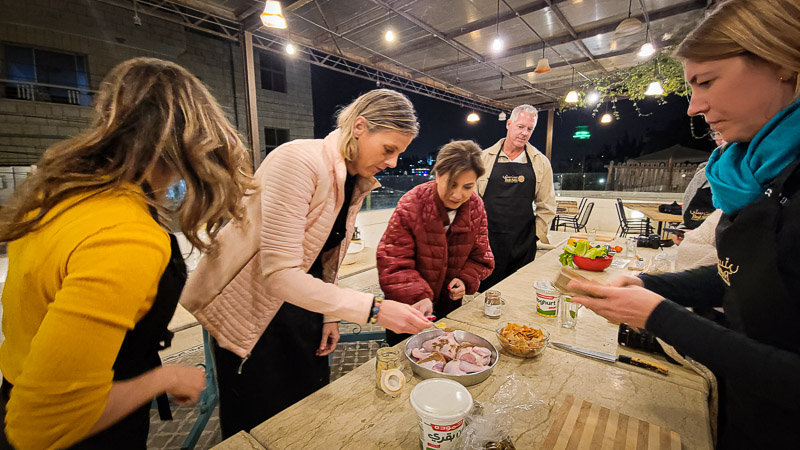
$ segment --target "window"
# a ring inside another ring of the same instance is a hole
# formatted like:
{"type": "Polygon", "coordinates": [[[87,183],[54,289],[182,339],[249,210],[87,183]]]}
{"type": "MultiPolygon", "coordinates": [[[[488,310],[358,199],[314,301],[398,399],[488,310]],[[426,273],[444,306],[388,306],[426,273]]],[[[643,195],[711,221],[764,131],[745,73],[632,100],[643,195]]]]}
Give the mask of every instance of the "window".
{"type": "Polygon", "coordinates": [[[278,129],[265,127],[264,131],[265,139],[265,149],[262,153],[262,160],[273,150],[277,147],[289,141],[289,129],[278,129]]]}
{"type": "Polygon", "coordinates": [[[87,106],[91,102],[86,60],[85,56],[13,45],[4,45],[5,62],[5,77],[8,81],[3,83],[4,87],[2,91],[5,97],[15,99],[81,105],[87,106]]]}
{"type": "Polygon", "coordinates": [[[287,92],[286,85],[286,68],[284,59],[277,55],[265,52],[259,52],[259,61],[261,76],[261,88],[274,91],[285,93],[287,92]]]}

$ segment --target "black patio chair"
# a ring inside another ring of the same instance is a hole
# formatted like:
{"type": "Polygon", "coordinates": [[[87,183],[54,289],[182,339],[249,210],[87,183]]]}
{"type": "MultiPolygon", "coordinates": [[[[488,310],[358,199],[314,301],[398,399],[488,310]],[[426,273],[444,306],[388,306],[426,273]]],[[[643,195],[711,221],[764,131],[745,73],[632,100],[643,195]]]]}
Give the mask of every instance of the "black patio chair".
{"type": "Polygon", "coordinates": [[[579,216],[583,213],[587,200],[584,196],[580,201],[578,207],[579,211],[577,215],[561,214],[556,214],[556,215],[551,226],[551,230],[558,230],[560,226],[564,223],[574,227],[574,225],[577,221],[579,216]]]}
{"type": "Polygon", "coordinates": [[[586,229],[586,225],[593,210],[594,202],[590,202],[583,207],[579,216],[565,217],[563,222],[558,223],[558,227],[564,226],[564,231],[567,231],[567,227],[571,227],[577,232],[579,232],[586,229]]]}
{"type": "Polygon", "coordinates": [[[654,229],[650,224],[650,218],[636,219],[628,219],[625,214],[624,210],[624,206],[620,198],[617,199],[616,208],[620,224],[617,230],[617,234],[622,237],[624,237],[632,233],[636,233],[636,235],[648,235],[653,233],[654,229]]]}

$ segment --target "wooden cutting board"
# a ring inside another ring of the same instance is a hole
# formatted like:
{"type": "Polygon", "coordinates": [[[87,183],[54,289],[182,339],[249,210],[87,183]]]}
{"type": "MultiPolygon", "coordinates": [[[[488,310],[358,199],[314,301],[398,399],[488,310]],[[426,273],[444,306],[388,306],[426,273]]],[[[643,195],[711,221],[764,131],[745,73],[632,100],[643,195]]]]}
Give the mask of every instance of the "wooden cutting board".
{"type": "Polygon", "coordinates": [[[541,448],[545,450],[607,450],[629,449],[642,450],[681,450],[680,436],[675,432],[586,401],[568,395],[558,413],[541,448]]]}
{"type": "MultiPolygon", "coordinates": [[[[601,242],[609,242],[614,240],[615,236],[611,235],[597,234],[595,240],[601,242]]],[[[585,233],[575,233],[570,236],[570,238],[581,239],[587,239],[587,234],[585,233]]]]}

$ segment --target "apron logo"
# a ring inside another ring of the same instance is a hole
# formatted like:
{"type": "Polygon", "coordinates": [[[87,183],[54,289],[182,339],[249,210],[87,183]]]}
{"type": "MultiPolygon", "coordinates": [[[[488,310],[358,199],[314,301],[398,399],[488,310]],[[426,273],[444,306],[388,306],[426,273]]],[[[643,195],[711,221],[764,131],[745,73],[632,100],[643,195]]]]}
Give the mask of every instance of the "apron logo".
{"type": "Polygon", "coordinates": [[[706,212],[695,210],[691,210],[688,212],[690,212],[692,220],[698,221],[700,220],[704,220],[708,217],[712,214],[710,212],[706,212]]]}
{"type": "Polygon", "coordinates": [[[526,180],[525,179],[524,175],[514,176],[505,175],[503,178],[505,183],[522,183],[526,180]]]}
{"type": "Polygon", "coordinates": [[[729,258],[726,257],[725,262],[718,260],[718,274],[726,284],[730,287],[730,276],[738,272],[739,268],[738,264],[735,268],[729,261],[729,258]]]}

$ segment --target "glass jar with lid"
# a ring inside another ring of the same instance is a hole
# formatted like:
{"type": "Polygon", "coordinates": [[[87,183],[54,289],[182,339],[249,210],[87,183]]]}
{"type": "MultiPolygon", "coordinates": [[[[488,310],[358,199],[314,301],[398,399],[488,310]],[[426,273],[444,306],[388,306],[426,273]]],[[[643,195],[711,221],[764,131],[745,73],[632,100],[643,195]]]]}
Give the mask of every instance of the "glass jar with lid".
{"type": "Polygon", "coordinates": [[[494,318],[499,318],[502,312],[502,309],[505,302],[501,295],[500,291],[494,290],[488,290],[485,294],[485,301],[484,314],[489,317],[494,318]]]}

